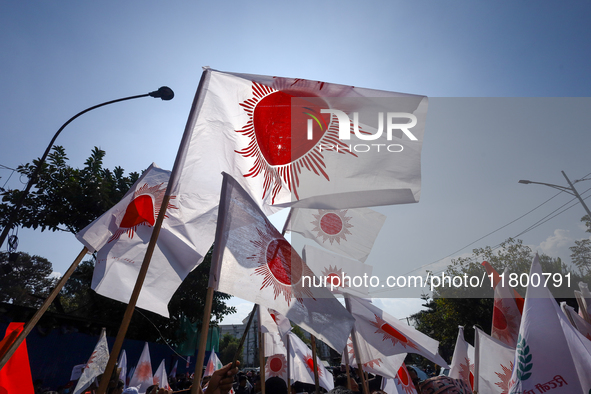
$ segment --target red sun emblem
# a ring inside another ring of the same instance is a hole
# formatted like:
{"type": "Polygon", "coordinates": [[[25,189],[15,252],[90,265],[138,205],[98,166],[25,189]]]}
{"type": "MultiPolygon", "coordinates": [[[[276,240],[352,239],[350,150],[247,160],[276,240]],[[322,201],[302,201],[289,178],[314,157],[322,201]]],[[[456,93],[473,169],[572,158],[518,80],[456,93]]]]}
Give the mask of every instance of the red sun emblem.
{"type": "Polygon", "coordinates": [[[332,120],[331,115],[320,113],[322,108],[329,109],[328,104],[320,106],[323,83],[299,79],[289,81],[278,77],[272,87],[253,82],[252,89],[253,97],[244,101],[240,105],[248,115],[249,119],[242,129],[235,131],[249,138],[248,147],[234,151],[246,158],[254,158],[254,163],[245,177],[255,177],[262,174],[264,179],[263,199],[270,190],[272,197],[272,204],[281,189],[286,186],[299,199],[297,188],[299,184],[299,174],[305,169],[330,180],[325,170],[324,154],[318,149],[313,149],[320,144],[333,146],[338,145],[338,153],[345,153],[357,157],[338,138],[338,122],[332,120]],[[313,138],[308,140],[308,119],[312,121],[313,138]],[[306,100],[307,96],[313,100],[306,100]]]}
{"type": "Polygon", "coordinates": [[[339,245],[342,240],[346,241],[346,235],[351,235],[349,228],[354,227],[349,222],[352,217],[346,216],[347,210],[324,210],[320,209],[318,213],[313,215],[315,220],[310,223],[315,227],[311,230],[316,233],[316,237],[320,239],[321,238],[323,243],[329,240],[331,245],[336,241],[339,245]]]}
{"type": "Polygon", "coordinates": [[[137,376],[137,380],[140,382],[150,380],[148,379],[153,379],[152,371],[150,362],[146,361],[142,361],[137,367],[134,373],[134,377],[137,376]]]}
{"type": "Polygon", "coordinates": [[[395,379],[397,386],[405,391],[404,392],[409,394],[416,393],[416,390],[407,369],[404,363],[399,369],[395,379]]]}
{"type": "Polygon", "coordinates": [[[326,285],[327,287],[331,286],[335,288],[342,287],[347,287],[342,285],[346,283],[341,283],[343,278],[346,274],[343,273],[343,271],[335,266],[330,266],[327,268],[325,267],[322,272],[322,275],[328,279],[326,285]]]}
{"type": "Polygon", "coordinates": [[[473,388],[474,382],[474,364],[470,362],[470,359],[466,358],[465,359],[465,363],[460,363],[460,369],[459,373],[462,380],[468,384],[470,384],[470,387],[473,388]]]}
{"type": "MultiPolygon", "coordinates": [[[[167,187],[162,183],[154,186],[150,186],[146,183],[134,192],[132,201],[128,205],[115,233],[109,238],[108,243],[120,238],[123,233],[127,233],[128,237],[132,239],[138,226],[142,225],[152,227],[159,213],[162,201],[167,187]]],[[[169,203],[166,209],[179,209],[169,203]]],[[[171,196],[171,200],[175,198],[175,196],[171,196]]]]}
{"type": "Polygon", "coordinates": [[[300,284],[302,276],[307,276],[312,277],[314,274],[301,259],[289,243],[271,226],[265,222],[265,230],[257,229],[258,239],[249,241],[254,244],[259,252],[247,258],[257,261],[259,265],[253,274],[262,275],[264,279],[260,289],[272,286],[274,291],[274,300],[282,294],[289,306],[292,298],[297,298],[301,303],[304,296],[313,298],[312,292],[300,284]]]}
{"type": "MultiPolygon", "coordinates": [[[[305,355],[304,357],[304,361],[307,368],[311,373],[314,373],[314,362],[311,355],[305,355]]],[[[318,361],[317,362],[317,367],[316,369],[318,373],[318,376],[321,377],[323,376],[322,371],[319,366],[318,361]]]]}
{"type": "Polygon", "coordinates": [[[511,378],[513,367],[513,362],[510,362],[510,366],[508,368],[501,364],[500,366],[502,369],[502,373],[496,372],[495,373],[501,381],[495,383],[499,388],[502,392],[501,394],[508,394],[509,392],[511,378]]]}
{"type": "Polygon", "coordinates": [[[383,335],[383,341],[390,340],[393,346],[400,344],[405,348],[409,347],[414,349],[418,349],[418,347],[404,335],[393,327],[388,323],[384,320],[378,316],[374,314],[376,321],[370,321],[370,324],[377,328],[375,332],[383,335]]]}
{"type": "Polygon", "coordinates": [[[268,377],[277,376],[282,377],[287,373],[286,364],[286,359],[284,355],[279,354],[271,357],[267,360],[266,371],[268,377]]]}
{"type": "Polygon", "coordinates": [[[494,302],[493,317],[493,328],[492,336],[513,347],[516,346],[519,328],[519,317],[516,316],[511,312],[511,308],[504,304],[503,298],[496,298],[494,302]]]}
{"type": "MultiPolygon", "coordinates": [[[[349,336],[347,344],[347,348],[349,355],[349,364],[351,365],[352,361],[356,359],[351,336],[349,336]]],[[[372,369],[375,369],[375,367],[380,367],[383,362],[380,357],[376,359],[373,359],[367,362],[364,362],[363,365],[364,367],[372,369]]]]}

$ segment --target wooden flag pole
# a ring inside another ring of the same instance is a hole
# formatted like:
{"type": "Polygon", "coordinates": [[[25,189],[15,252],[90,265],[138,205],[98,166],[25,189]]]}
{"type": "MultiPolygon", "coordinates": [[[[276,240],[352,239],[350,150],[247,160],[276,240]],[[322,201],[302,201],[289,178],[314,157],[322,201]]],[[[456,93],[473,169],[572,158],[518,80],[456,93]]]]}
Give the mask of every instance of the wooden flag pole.
{"type": "Polygon", "coordinates": [[[194,394],[198,393],[197,389],[201,387],[201,383],[203,371],[203,365],[207,343],[207,339],[209,328],[211,311],[213,302],[214,288],[210,286],[207,290],[202,323],[198,352],[196,360],[195,370],[193,382],[191,389],[191,393],[194,394]]]}
{"type": "Polygon", "coordinates": [[[288,391],[292,390],[291,389],[291,367],[290,342],[290,336],[286,334],[286,343],[287,365],[287,381],[288,391]]]}
{"type": "MultiPolygon", "coordinates": [[[[131,297],[129,301],[121,324],[117,335],[103,376],[111,376],[123,344],[124,339],[136,306],[149,266],[156,244],[169,202],[170,198],[167,187],[167,192],[164,196],[156,222],[153,228],[152,235],[133,290],[131,297]]],[[[101,379],[97,394],[105,394],[109,383],[109,379],[101,379]]],[[[170,181],[168,187],[170,187],[170,181]]]]}
{"type": "Polygon", "coordinates": [[[0,370],[1,370],[38,322],[56,297],[72,274],[76,269],[83,258],[88,253],[88,248],[84,247],[67,271],[60,279],[50,294],[39,309],[24,327],[22,331],[6,350],[7,351],[1,353],[2,355],[0,361],[0,370]]]}
{"type": "Polygon", "coordinates": [[[347,388],[350,390],[352,390],[351,378],[350,373],[350,366],[349,368],[350,363],[348,351],[347,347],[345,347],[344,356],[345,354],[345,368],[347,379],[347,388]]]}
{"type": "Polygon", "coordinates": [[[265,368],[266,364],[265,359],[265,339],[264,334],[261,329],[261,308],[259,307],[257,311],[258,313],[258,319],[259,325],[258,323],[259,341],[259,357],[260,371],[261,393],[266,394],[265,387],[265,381],[266,383],[265,374],[265,368]]]}
{"type": "Polygon", "coordinates": [[[248,321],[246,327],[234,356],[232,365],[232,369],[236,367],[237,358],[238,358],[242,350],[242,348],[249,330],[255,314],[257,310],[258,306],[258,304],[254,304],[253,308],[252,310],[248,321]]]}
{"type": "MultiPolygon", "coordinates": [[[[351,334],[353,347],[356,359],[358,371],[360,372],[360,377],[362,381],[363,391],[366,394],[370,394],[366,379],[363,370],[358,344],[357,340],[355,327],[353,326],[351,334]]],[[[345,302],[347,310],[351,313],[351,309],[349,297],[346,293],[345,296],[345,302]]]]}
{"type": "Polygon", "coordinates": [[[311,335],[312,356],[313,360],[314,375],[315,383],[315,394],[320,394],[319,383],[319,378],[317,361],[316,348],[316,343],[315,336],[311,335]]]}

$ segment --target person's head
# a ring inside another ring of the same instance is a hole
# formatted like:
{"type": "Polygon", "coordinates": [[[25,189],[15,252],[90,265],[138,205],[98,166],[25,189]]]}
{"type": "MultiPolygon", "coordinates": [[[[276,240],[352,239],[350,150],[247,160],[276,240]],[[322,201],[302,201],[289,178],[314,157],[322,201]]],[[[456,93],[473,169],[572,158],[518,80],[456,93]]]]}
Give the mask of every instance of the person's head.
{"type": "Polygon", "coordinates": [[[411,380],[417,391],[418,393],[419,391],[419,386],[420,380],[416,371],[412,368],[407,366],[407,370],[411,379],[411,380]]]}
{"type": "Polygon", "coordinates": [[[353,391],[343,387],[339,386],[340,387],[336,387],[329,391],[328,394],[354,394],[354,392],[353,391]]]}
{"type": "Polygon", "coordinates": [[[265,392],[267,393],[280,394],[287,394],[287,384],[284,380],[277,376],[274,376],[270,378],[265,382],[265,392]]]}
{"type": "Polygon", "coordinates": [[[148,394],[157,394],[158,390],[158,385],[153,385],[148,387],[145,393],[148,394]]]}
{"type": "Polygon", "coordinates": [[[247,382],[247,378],[246,375],[242,374],[238,377],[239,385],[241,387],[245,387],[247,382]]]}

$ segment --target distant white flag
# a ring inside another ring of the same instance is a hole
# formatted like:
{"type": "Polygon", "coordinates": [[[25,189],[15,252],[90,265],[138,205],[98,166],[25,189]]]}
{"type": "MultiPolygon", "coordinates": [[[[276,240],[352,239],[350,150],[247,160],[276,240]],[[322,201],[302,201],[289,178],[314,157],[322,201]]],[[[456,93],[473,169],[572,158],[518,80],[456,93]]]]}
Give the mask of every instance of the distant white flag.
{"type": "Polygon", "coordinates": [[[584,336],[591,341],[591,325],[586,321],[578,314],[577,314],[573,308],[569,306],[564,302],[561,303],[561,308],[567,317],[571,322],[576,329],[584,336]]]}
{"type": "Polygon", "coordinates": [[[408,371],[404,363],[398,369],[397,377],[393,378],[384,378],[382,381],[382,390],[389,394],[417,394],[416,389],[408,371]]]}
{"type": "Polygon", "coordinates": [[[282,339],[279,333],[271,333],[267,332],[263,334],[265,346],[264,353],[265,357],[269,357],[275,354],[282,354],[286,356],[287,352],[284,341],[282,339]]]}
{"type": "Polygon", "coordinates": [[[178,363],[178,359],[177,359],[171,371],[169,376],[172,378],[176,378],[178,363]]]}
{"type": "Polygon", "coordinates": [[[306,244],[302,253],[302,256],[305,262],[312,270],[317,277],[322,280],[322,285],[334,293],[340,293],[344,292],[362,297],[367,297],[371,285],[368,278],[371,278],[373,267],[369,265],[337,255],[333,254],[306,244]]]}
{"type": "Polygon", "coordinates": [[[137,387],[140,394],[145,393],[148,387],[154,384],[154,380],[152,372],[151,362],[149,350],[148,342],[146,342],[137,365],[134,372],[129,384],[130,387],[137,387]]]}
{"type": "Polygon", "coordinates": [[[161,389],[163,388],[167,390],[171,390],[168,380],[168,376],[166,372],[165,364],[165,360],[163,359],[160,364],[158,368],[154,374],[153,380],[153,384],[158,385],[161,389]]]}
{"type": "Polygon", "coordinates": [[[310,280],[314,275],[281,234],[277,231],[243,188],[230,175],[224,174],[224,182],[210,278],[210,285],[217,290],[258,304],[277,311],[335,349],[341,350],[345,347],[346,341],[353,324],[353,318],[336,298],[326,288],[316,288],[306,283],[306,276],[310,280]]]}
{"type": "Polygon", "coordinates": [[[105,329],[103,329],[99,340],[85,366],[74,390],[74,394],[80,394],[100,375],[104,372],[109,358],[109,353],[105,329]]]}
{"type": "Polygon", "coordinates": [[[286,354],[273,354],[267,358],[265,369],[265,379],[268,379],[272,377],[279,377],[287,382],[287,365],[286,354]]]}
{"type": "Polygon", "coordinates": [[[288,332],[292,330],[291,322],[284,316],[277,311],[273,309],[259,307],[260,315],[260,328],[261,332],[266,333],[274,333],[278,334],[280,339],[285,341],[285,337],[288,332]]]}
{"type": "Polygon", "coordinates": [[[521,393],[530,391],[543,392],[551,390],[551,394],[570,393],[587,393],[591,388],[591,356],[583,341],[588,341],[568,321],[558,306],[548,288],[542,286],[543,276],[537,253],[533,260],[529,276],[529,285],[527,290],[519,337],[515,354],[515,363],[509,387],[511,393],[517,392],[521,393]],[[535,277],[540,278],[538,282],[535,277]]]}
{"type": "Polygon", "coordinates": [[[478,364],[478,393],[498,394],[509,393],[509,384],[513,368],[515,349],[507,345],[501,341],[488,335],[476,327],[476,334],[478,337],[479,354],[478,359],[474,361],[478,364]]]}
{"type": "Polygon", "coordinates": [[[458,330],[458,334],[450,368],[449,374],[448,376],[455,379],[461,379],[472,388],[474,387],[474,365],[475,357],[474,347],[465,341],[463,327],[459,325],[458,330]]]}
{"type": "MultiPolygon", "coordinates": [[[[91,251],[98,251],[91,287],[98,293],[106,297],[127,303],[130,298],[152,234],[152,229],[160,210],[170,175],[169,171],[163,170],[152,164],[119,203],[78,233],[75,237],[91,251]]],[[[143,286],[137,303],[138,307],[168,317],[168,303],[172,296],[188,273],[202,260],[202,256],[195,251],[194,234],[185,231],[195,220],[193,211],[185,208],[181,209],[174,195],[169,203],[159,236],[143,286]]]]}
{"type": "MultiPolygon", "coordinates": [[[[314,363],[312,356],[312,350],[307,347],[301,340],[301,339],[291,332],[288,333],[290,343],[291,373],[291,377],[293,381],[299,381],[306,383],[315,384],[314,363]]],[[[329,391],[334,388],[334,383],[333,376],[324,366],[321,360],[317,356],[317,368],[319,379],[319,385],[329,391]]]]}
{"type": "Polygon", "coordinates": [[[210,354],[209,360],[208,360],[205,371],[203,376],[212,376],[215,371],[223,367],[223,366],[216,353],[212,350],[210,354]]]}
{"type": "Polygon", "coordinates": [[[355,327],[357,334],[364,338],[370,345],[379,350],[383,354],[387,356],[403,353],[412,353],[419,354],[439,365],[444,366],[448,366],[438,353],[439,342],[422,333],[410,326],[403,324],[398,320],[377,307],[367,300],[350,296],[351,313],[355,318],[355,327]]]}
{"type": "Polygon", "coordinates": [[[375,240],[384,223],[386,216],[368,208],[363,208],[335,210],[293,208],[287,230],[301,234],[305,237],[313,240],[321,246],[333,252],[338,253],[352,259],[365,262],[373,246],[375,240]]]}
{"type": "Polygon", "coordinates": [[[119,360],[117,365],[120,370],[119,378],[124,384],[124,388],[128,387],[127,386],[127,360],[126,351],[122,350],[119,360]]]}
{"type": "Polygon", "coordinates": [[[583,282],[579,282],[579,287],[580,291],[575,291],[575,295],[577,299],[579,306],[579,315],[586,321],[591,324],[591,292],[589,291],[588,284],[583,282]]]}
{"type": "Polygon", "coordinates": [[[357,343],[359,350],[359,358],[355,352],[351,337],[349,337],[346,350],[348,353],[346,358],[344,352],[341,357],[341,363],[345,364],[348,357],[350,367],[357,368],[358,364],[356,359],[360,359],[365,372],[371,373],[393,379],[398,375],[399,369],[408,353],[402,353],[390,356],[385,355],[365,341],[362,336],[357,335],[357,343]]]}
{"type": "MultiPolygon", "coordinates": [[[[521,321],[521,314],[514,297],[513,291],[508,285],[504,286],[500,283],[495,286],[494,293],[493,324],[492,322],[491,336],[500,340],[509,346],[515,348],[517,343],[518,334],[521,321]]],[[[505,277],[508,277],[508,270],[505,270],[505,277]]]]}

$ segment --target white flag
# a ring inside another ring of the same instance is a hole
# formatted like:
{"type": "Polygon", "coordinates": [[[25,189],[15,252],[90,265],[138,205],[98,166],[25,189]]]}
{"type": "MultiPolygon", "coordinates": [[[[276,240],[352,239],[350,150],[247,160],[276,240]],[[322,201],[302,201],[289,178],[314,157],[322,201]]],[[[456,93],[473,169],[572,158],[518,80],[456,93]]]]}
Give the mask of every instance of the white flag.
{"type": "Polygon", "coordinates": [[[577,299],[579,306],[579,315],[586,321],[591,324],[591,292],[589,291],[588,284],[583,282],[579,282],[580,291],[575,291],[575,295],[577,299]]]}
{"type": "MultiPolygon", "coordinates": [[[[284,316],[275,310],[273,309],[259,307],[260,315],[260,328],[261,332],[266,333],[273,334],[277,334],[281,341],[285,341],[285,339],[287,332],[291,331],[292,327],[290,321],[284,316]]],[[[274,335],[270,335],[271,338],[274,338],[274,335]]],[[[265,354],[267,351],[265,348],[265,354]]]]}
{"type": "Polygon", "coordinates": [[[367,300],[349,296],[351,314],[355,317],[355,328],[358,335],[362,337],[373,347],[380,350],[381,353],[387,356],[403,353],[414,353],[419,354],[439,365],[444,366],[448,366],[438,353],[439,342],[422,333],[410,326],[401,323],[395,318],[378,308],[367,300]]]}
{"type": "Polygon", "coordinates": [[[548,288],[543,287],[543,276],[537,253],[533,260],[529,276],[529,285],[527,290],[519,337],[515,354],[515,361],[510,386],[511,393],[516,392],[520,393],[530,391],[543,392],[552,390],[550,394],[571,393],[587,393],[591,388],[591,377],[589,373],[591,369],[591,356],[587,352],[583,340],[587,341],[568,321],[557,305],[548,288]]]}
{"type": "Polygon", "coordinates": [[[313,240],[321,246],[329,250],[359,261],[365,262],[373,246],[375,240],[384,223],[386,216],[368,208],[363,208],[336,210],[310,209],[296,208],[292,210],[287,230],[301,234],[305,237],[313,240]]]}
{"type": "Polygon", "coordinates": [[[99,340],[85,366],[74,390],[74,394],[80,394],[100,375],[104,372],[109,358],[109,353],[105,329],[103,329],[99,340]]]}
{"type": "Polygon", "coordinates": [[[209,360],[208,360],[205,371],[203,376],[212,376],[215,371],[223,367],[222,363],[221,362],[217,356],[216,352],[212,350],[210,354],[209,360]]]}
{"type": "MultiPolygon", "coordinates": [[[[493,324],[492,325],[491,336],[500,340],[512,348],[516,347],[521,319],[521,313],[514,298],[512,289],[508,285],[504,286],[500,283],[495,286],[494,293],[493,324]]],[[[508,271],[505,269],[505,277],[508,278],[508,271]]]]}
{"type": "Polygon", "coordinates": [[[129,384],[130,387],[137,387],[140,394],[145,393],[148,387],[154,384],[154,380],[152,372],[151,361],[149,351],[148,343],[146,342],[132,377],[129,384]]]}
{"type": "Polygon", "coordinates": [[[472,388],[474,387],[474,362],[475,360],[474,347],[465,341],[464,336],[463,327],[459,326],[458,334],[449,373],[449,377],[462,380],[472,388]]]}
{"type": "MultiPolygon", "coordinates": [[[[102,295],[125,303],[129,301],[152,234],[152,228],[157,218],[171,173],[152,164],[119,203],[78,233],[75,237],[91,251],[98,251],[92,282],[92,289],[102,295]]],[[[194,213],[189,209],[180,207],[177,199],[173,197],[169,203],[159,236],[143,286],[137,302],[137,307],[157,313],[165,317],[169,316],[167,304],[186,275],[202,260],[202,256],[195,251],[193,233],[186,230],[193,225],[194,213]]]]}
{"type": "Polygon", "coordinates": [[[382,379],[382,390],[389,394],[417,394],[416,389],[408,371],[404,363],[398,370],[397,376],[394,378],[382,379]]]}
{"type": "Polygon", "coordinates": [[[171,371],[169,376],[172,378],[176,378],[177,369],[178,365],[178,359],[177,359],[171,371]]]}
{"type": "Polygon", "coordinates": [[[577,314],[573,308],[566,304],[566,302],[561,302],[561,308],[569,320],[578,331],[584,336],[591,341],[591,325],[586,321],[578,314],[577,314]]]}
{"type": "MultiPolygon", "coordinates": [[[[173,180],[175,195],[188,196],[188,200],[179,202],[195,207],[198,200],[200,210],[214,215],[222,180],[219,174],[224,171],[235,177],[267,214],[273,211],[270,205],[299,201],[303,207],[336,209],[417,202],[420,194],[420,159],[427,107],[427,97],[374,90],[300,79],[222,72],[206,68],[203,74],[187,125],[177,160],[182,166],[178,179],[173,180]]],[[[213,218],[209,225],[215,225],[213,218]]]]}
{"type": "Polygon", "coordinates": [[[515,348],[510,347],[501,341],[488,335],[476,327],[476,332],[479,350],[478,360],[476,360],[478,371],[478,392],[485,394],[505,394],[509,393],[509,384],[511,377],[515,352],[515,348]]]}
{"type": "MultiPolygon", "coordinates": [[[[314,363],[312,356],[312,350],[307,347],[296,335],[289,331],[288,335],[290,343],[291,373],[291,377],[292,381],[299,381],[305,383],[315,384],[314,363]]],[[[319,379],[319,385],[329,391],[334,388],[334,384],[333,375],[323,366],[321,359],[317,357],[317,368],[319,379]]]]}
{"type": "Polygon", "coordinates": [[[123,380],[124,386],[122,387],[126,388],[127,386],[127,362],[126,351],[122,350],[119,360],[118,364],[117,364],[120,371],[119,378],[122,382],[123,380]]]}
{"type": "Polygon", "coordinates": [[[351,367],[357,368],[358,364],[357,360],[360,359],[365,372],[371,373],[393,379],[397,377],[400,367],[408,353],[402,353],[390,356],[385,355],[365,341],[359,334],[356,337],[359,350],[359,358],[355,353],[351,335],[349,338],[345,351],[348,351],[347,355],[343,352],[341,359],[341,363],[345,365],[347,358],[351,367]]]}
{"type": "Polygon", "coordinates": [[[267,358],[265,369],[265,379],[268,379],[272,377],[279,377],[287,383],[287,365],[286,354],[273,354],[267,358]]]}
{"type": "Polygon", "coordinates": [[[273,226],[240,185],[230,175],[224,174],[224,184],[220,206],[220,213],[210,277],[210,286],[218,290],[275,310],[337,350],[343,349],[353,324],[353,318],[336,298],[325,288],[314,288],[310,284],[313,274],[285,239],[273,226]]]}
{"type": "Polygon", "coordinates": [[[168,380],[168,376],[166,372],[165,364],[165,360],[163,359],[160,364],[158,368],[154,374],[153,380],[153,384],[158,385],[161,389],[163,388],[167,390],[171,390],[168,380]]]}
{"type": "Polygon", "coordinates": [[[367,297],[371,285],[370,280],[373,268],[372,266],[331,253],[309,245],[306,245],[303,250],[302,255],[305,262],[312,270],[321,282],[318,285],[326,286],[331,292],[339,294],[344,292],[350,294],[362,297],[367,297]]]}

